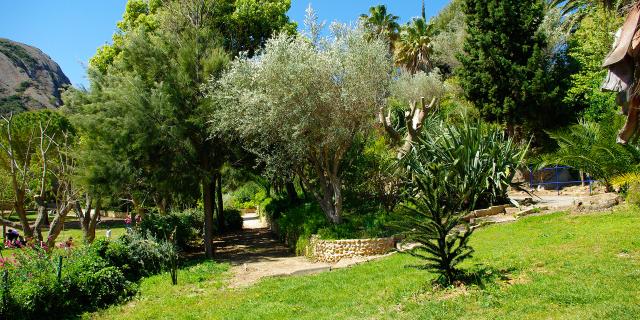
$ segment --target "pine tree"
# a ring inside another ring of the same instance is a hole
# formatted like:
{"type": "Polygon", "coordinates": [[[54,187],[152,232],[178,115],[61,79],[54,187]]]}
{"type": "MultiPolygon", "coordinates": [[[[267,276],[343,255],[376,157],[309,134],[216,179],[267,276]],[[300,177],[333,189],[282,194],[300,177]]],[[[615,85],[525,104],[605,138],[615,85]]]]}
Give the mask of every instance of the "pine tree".
{"type": "Polygon", "coordinates": [[[464,6],[468,35],[464,45],[464,54],[459,57],[463,67],[460,73],[461,83],[467,98],[474,103],[485,119],[506,125],[510,134],[514,134],[515,128],[525,124],[531,129],[540,126],[546,127],[554,123],[553,116],[549,117],[550,113],[556,105],[558,88],[553,85],[552,64],[544,53],[547,44],[544,34],[538,30],[544,16],[544,4],[542,0],[466,0],[464,6]]]}

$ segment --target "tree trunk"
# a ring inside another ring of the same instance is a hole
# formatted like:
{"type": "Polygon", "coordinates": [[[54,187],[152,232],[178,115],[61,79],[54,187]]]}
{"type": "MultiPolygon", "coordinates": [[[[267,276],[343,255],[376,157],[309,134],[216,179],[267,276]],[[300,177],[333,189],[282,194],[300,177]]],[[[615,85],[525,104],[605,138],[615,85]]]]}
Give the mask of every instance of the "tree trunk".
{"type": "Polygon", "coordinates": [[[86,242],[91,243],[95,240],[97,224],[100,218],[101,212],[101,200],[97,198],[96,203],[96,204],[93,215],[91,216],[88,227],[88,233],[86,237],[86,242]]]}
{"type": "Polygon", "coordinates": [[[55,242],[60,233],[63,229],[66,216],[71,209],[73,205],[69,204],[61,207],[57,209],[57,214],[51,224],[47,238],[46,244],[49,249],[53,248],[55,246],[55,242]]]}
{"type": "Polygon", "coordinates": [[[307,199],[309,198],[309,196],[305,187],[304,188],[304,183],[303,183],[301,178],[299,178],[299,185],[301,190],[302,190],[304,198],[307,199]]]}
{"type": "MultiPolygon", "coordinates": [[[[132,194],[132,203],[134,211],[136,215],[140,216],[140,218],[144,218],[145,214],[145,211],[143,205],[139,200],[138,197],[132,194]]],[[[132,213],[132,223],[136,222],[135,221],[135,216],[134,218],[132,213]]]]}
{"type": "Polygon", "coordinates": [[[297,203],[298,201],[298,197],[293,181],[287,181],[285,184],[285,186],[289,202],[292,203],[297,203]]]}
{"type": "Polygon", "coordinates": [[[16,199],[14,204],[15,208],[20,220],[20,224],[22,225],[22,230],[24,234],[25,238],[33,238],[34,234],[28,222],[26,210],[24,205],[25,201],[25,194],[23,190],[17,190],[15,195],[16,199]]]}
{"type": "Polygon", "coordinates": [[[79,220],[83,236],[84,243],[92,243],[95,239],[95,232],[97,223],[101,213],[101,200],[99,199],[95,200],[96,205],[94,210],[92,207],[92,197],[87,194],[86,196],[85,209],[82,209],[79,202],[76,202],[75,207],[76,214],[79,220]]]}
{"type": "Polygon", "coordinates": [[[46,203],[43,200],[37,201],[37,217],[32,229],[35,237],[39,241],[43,241],[42,230],[42,225],[50,226],[48,225],[50,224],[46,221],[48,217],[48,211],[46,207],[46,203]]]}
{"type": "Polygon", "coordinates": [[[222,189],[222,180],[221,173],[219,172],[215,174],[216,180],[215,188],[216,192],[217,216],[217,221],[219,229],[221,233],[225,231],[225,226],[224,207],[222,189]]]}
{"type": "MultiPolygon", "coordinates": [[[[83,240],[88,243],[87,239],[88,239],[89,218],[80,205],[80,201],[76,201],[74,209],[78,218],[81,229],[83,236],[83,240]]],[[[86,210],[90,215],[91,207],[91,197],[87,194],[85,197],[85,206],[86,210]]]]}
{"type": "Polygon", "coordinates": [[[156,202],[156,206],[158,210],[158,211],[161,215],[165,215],[167,212],[167,198],[164,196],[163,196],[157,201],[156,202]]]}
{"type": "Polygon", "coordinates": [[[211,259],[214,255],[213,240],[213,223],[214,225],[213,216],[213,192],[212,183],[209,177],[203,177],[202,180],[203,200],[205,220],[204,218],[204,231],[205,251],[206,257],[211,259]]]}
{"type": "Polygon", "coordinates": [[[272,185],[271,182],[267,182],[265,189],[266,193],[266,197],[269,198],[271,197],[271,189],[272,185]]]}
{"type": "Polygon", "coordinates": [[[299,175],[303,182],[312,193],[319,203],[328,220],[335,224],[340,224],[342,221],[341,217],[342,205],[341,181],[337,175],[332,175],[328,178],[321,175],[319,178],[322,190],[322,194],[317,192],[306,178],[301,175],[299,175]]]}

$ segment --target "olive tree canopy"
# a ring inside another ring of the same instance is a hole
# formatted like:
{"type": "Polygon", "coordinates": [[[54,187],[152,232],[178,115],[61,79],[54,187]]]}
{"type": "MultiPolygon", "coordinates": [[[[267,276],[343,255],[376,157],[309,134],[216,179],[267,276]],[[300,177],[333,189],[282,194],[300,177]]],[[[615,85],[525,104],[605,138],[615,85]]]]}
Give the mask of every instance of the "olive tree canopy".
{"type": "MultiPolygon", "coordinates": [[[[385,42],[377,39],[368,40],[363,29],[333,24],[331,38],[319,38],[317,33],[309,38],[301,35],[280,34],[267,42],[262,54],[253,58],[242,57],[236,60],[226,74],[218,81],[212,80],[207,89],[208,93],[221,105],[212,122],[215,132],[230,128],[245,142],[246,148],[257,155],[274,173],[297,173],[319,202],[328,219],[335,223],[341,222],[342,186],[340,175],[341,163],[355,136],[373,128],[376,112],[386,102],[392,65],[385,42]]],[[[311,25],[311,30],[318,30],[311,25]]]]}

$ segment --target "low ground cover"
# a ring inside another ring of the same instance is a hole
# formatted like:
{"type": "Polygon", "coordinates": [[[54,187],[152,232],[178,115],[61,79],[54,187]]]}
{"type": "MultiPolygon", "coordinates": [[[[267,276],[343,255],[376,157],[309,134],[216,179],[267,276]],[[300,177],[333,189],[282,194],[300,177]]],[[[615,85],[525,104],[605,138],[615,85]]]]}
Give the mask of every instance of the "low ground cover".
{"type": "Polygon", "coordinates": [[[434,288],[435,274],[410,266],[420,264],[419,260],[403,254],[397,254],[385,259],[342,270],[302,277],[271,278],[245,289],[226,289],[223,285],[227,276],[226,266],[208,263],[194,265],[179,274],[180,284],[172,288],[167,274],[154,276],[142,281],[139,297],[129,303],[84,317],[98,319],[277,319],[405,319],[428,318],[448,319],[541,318],[562,318],[573,319],[598,318],[633,319],[640,310],[640,283],[636,280],[640,275],[640,233],[637,228],[640,218],[640,209],[623,207],[613,212],[582,215],[562,213],[524,218],[514,223],[490,226],[477,231],[471,242],[476,251],[474,257],[463,264],[471,279],[466,285],[448,289],[434,288]]]}

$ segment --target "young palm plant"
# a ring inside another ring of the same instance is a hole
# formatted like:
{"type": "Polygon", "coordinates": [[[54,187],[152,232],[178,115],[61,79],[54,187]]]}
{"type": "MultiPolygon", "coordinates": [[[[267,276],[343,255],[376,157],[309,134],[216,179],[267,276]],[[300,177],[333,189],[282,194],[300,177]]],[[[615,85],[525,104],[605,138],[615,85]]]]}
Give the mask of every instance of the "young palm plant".
{"type": "Polygon", "coordinates": [[[616,143],[618,129],[622,126],[622,119],[616,115],[613,115],[599,123],[584,121],[565,129],[549,133],[559,146],[556,152],[544,156],[538,166],[542,167],[557,164],[569,165],[588,174],[602,183],[609,192],[612,188],[612,178],[635,170],[640,162],[640,150],[633,144],[623,145],[616,143]]]}

